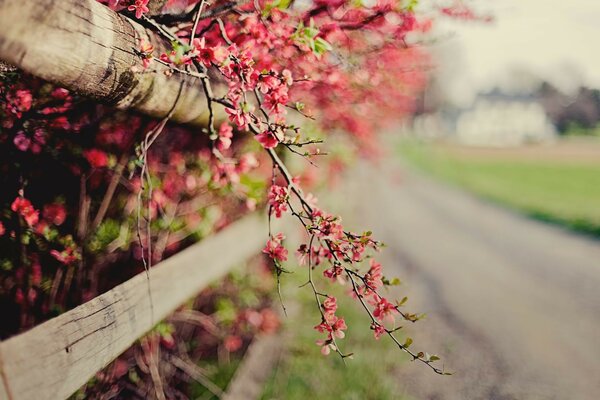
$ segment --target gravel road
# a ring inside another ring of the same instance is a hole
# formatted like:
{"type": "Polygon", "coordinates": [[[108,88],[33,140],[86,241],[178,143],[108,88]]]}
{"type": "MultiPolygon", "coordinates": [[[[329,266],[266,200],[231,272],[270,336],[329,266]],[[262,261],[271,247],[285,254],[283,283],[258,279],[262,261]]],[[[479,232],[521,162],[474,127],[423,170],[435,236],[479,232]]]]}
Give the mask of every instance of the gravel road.
{"type": "Polygon", "coordinates": [[[399,383],[407,395],[419,399],[600,399],[600,242],[531,220],[396,165],[388,164],[376,167],[363,165],[353,174],[350,184],[335,191],[339,200],[332,208],[344,215],[347,224],[372,229],[376,237],[388,245],[381,256],[391,274],[397,274],[405,283],[399,288],[402,295],[408,294],[410,310],[427,312],[427,319],[408,328],[417,348],[441,355],[453,376],[436,376],[421,365],[413,364],[400,368],[399,383]]]}

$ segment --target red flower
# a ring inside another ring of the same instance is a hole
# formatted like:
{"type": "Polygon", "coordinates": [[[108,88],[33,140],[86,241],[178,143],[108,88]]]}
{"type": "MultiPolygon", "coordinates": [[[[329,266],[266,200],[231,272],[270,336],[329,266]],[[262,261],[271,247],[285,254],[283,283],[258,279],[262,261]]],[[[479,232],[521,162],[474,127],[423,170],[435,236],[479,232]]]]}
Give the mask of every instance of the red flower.
{"type": "Polygon", "coordinates": [[[130,11],[135,11],[135,15],[138,19],[142,17],[143,14],[149,11],[149,9],[147,6],[149,0],[135,0],[135,3],[129,6],[128,9],[130,11]]]}
{"type": "Polygon", "coordinates": [[[148,68],[153,58],[153,54],[154,48],[152,44],[146,42],[146,41],[142,40],[140,44],[140,46],[139,51],[142,58],[142,61],[144,69],[148,68]]]}
{"type": "Polygon", "coordinates": [[[108,157],[105,152],[97,149],[91,149],[89,150],[85,150],[83,153],[85,157],[93,168],[101,168],[107,166],[108,162],[108,157]]]}
{"type": "Polygon", "coordinates": [[[338,277],[342,275],[343,271],[342,267],[336,264],[337,265],[334,265],[330,268],[323,271],[323,275],[328,278],[329,278],[333,281],[336,281],[338,277]]]}
{"type": "Polygon", "coordinates": [[[327,320],[323,320],[320,324],[315,326],[314,329],[321,333],[327,333],[327,340],[332,342],[333,338],[337,338],[341,339],[345,337],[345,333],[343,331],[347,329],[347,326],[343,318],[339,318],[335,316],[330,316],[327,320]]]}
{"type": "Polygon", "coordinates": [[[19,118],[22,118],[22,113],[27,111],[31,109],[32,103],[32,95],[30,91],[26,90],[17,90],[14,94],[10,94],[5,97],[8,101],[8,110],[19,118]]]}
{"type": "Polygon", "coordinates": [[[345,333],[343,331],[347,329],[347,326],[344,319],[335,317],[336,319],[335,323],[333,323],[332,328],[332,335],[340,339],[345,337],[345,333]]]}
{"type": "Polygon", "coordinates": [[[242,347],[242,340],[239,336],[235,335],[230,335],[225,338],[224,343],[225,348],[230,352],[234,352],[238,350],[242,347]]]}
{"type": "Polygon", "coordinates": [[[329,297],[323,302],[322,306],[324,314],[326,317],[334,315],[337,309],[337,301],[335,297],[329,297]]]}
{"type": "Polygon", "coordinates": [[[60,253],[58,250],[51,250],[50,253],[53,257],[63,264],[67,265],[71,264],[79,259],[79,256],[76,251],[74,247],[68,247],[60,253]]]}
{"type": "Polygon", "coordinates": [[[192,60],[190,56],[186,54],[181,54],[175,51],[171,51],[169,54],[163,53],[160,55],[159,59],[164,62],[169,64],[180,65],[186,65],[191,64],[192,60]]]}
{"type": "Polygon", "coordinates": [[[382,335],[386,333],[386,332],[385,328],[381,325],[380,324],[372,323],[371,326],[371,328],[374,332],[374,336],[376,340],[379,340],[382,335]]]}
{"type": "Polygon", "coordinates": [[[56,225],[61,225],[66,218],[66,212],[65,208],[62,204],[56,203],[52,203],[54,204],[49,204],[44,206],[43,213],[44,218],[50,222],[56,225]]]}
{"type": "MultiPolygon", "coordinates": [[[[234,123],[235,123],[239,130],[245,130],[251,121],[251,117],[249,113],[244,111],[242,108],[236,108],[238,109],[226,107],[225,110],[226,113],[229,114],[229,120],[234,123]]],[[[248,106],[244,107],[248,109],[248,106]]]]}
{"type": "Polygon", "coordinates": [[[233,131],[232,127],[228,124],[224,122],[220,126],[218,135],[217,148],[219,151],[223,151],[229,149],[232,143],[233,131]]]}
{"type": "Polygon", "coordinates": [[[314,226],[313,230],[316,235],[321,238],[325,239],[338,240],[342,238],[344,233],[342,225],[339,223],[340,219],[331,215],[327,214],[322,211],[318,209],[314,209],[312,213],[312,219],[314,226]]]}
{"type": "Polygon", "coordinates": [[[396,311],[395,306],[386,299],[382,297],[380,297],[373,312],[373,316],[379,320],[379,321],[383,321],[385,319],[393,319],[393,312],[396,311]]]}
{"type": "Polygon", "coordinates": [[[317,340],[316,343],[317,345],[321,346],[321,354],[325,355],[329,355],[331,351],[332,350],[336,351],[336,347],[334,343],[330,340],[317,340]]]}
{"type": "Polygon", "coordinates": [[[287,203],[289,196],[289,190],[287,187],[275,185],[272,185],[269,191],[268,196],[268,203],[270,207],[271,207],[275,214],[276,218],[280,218],[283,212],[288,211],[287,203]]]}
{"type": "Polygon", "coordinates": [[[15,145],[19,150],[24,152],[28,150],[31,143],[31,139],[25,135],[22,131],[21,131],[16,134],[14,140],[13,138],[13,142],[15,145]]]}
{"type": "Polygon", "coordinates": [[[275,147],[278,145],[279,141],[275,135],[275,134],[270,131],[265,131],[255,136],[258,142],[266,149],[270,149],[275,147]]]}
{"type": "Polygon", "coordinates": [[[197,54],[196,59],[204,65],[208,67],[211,66],[212,63],[217,61],[213,47],[207,47],[205,43],[205,37],[198,39],[199,38],[194,39],[193,45],[197,54]]]}
{"type": "Polygon", "coordinates": [[[264,249],[263,248],[263,253],[267,254],[272,259],[276,261],[287,261],[288,252],[286,248],[282,246],[282,242],[286,237],[281,233],[279,233],[273,236],[268,240],[266,245],[264,249]]]}
{"type": "Polygon", "coordinates": [[[372,291],[377,290],[383,286],[382,280],[383,276],[382,268],[381,264],[377,262],[372,258],[370,261],[370,268],[365,277],[365,281],[368,286],[367,291],[372,291]]]}
{"type": "Polygon", "coordinates": [[[25,220],[29,226],[35,225],[39,220],[39,211],[35,210],[30,201],[29,200],[19,196],[13,202],[11,206],[11,210],[20,214],[25,220]]]}

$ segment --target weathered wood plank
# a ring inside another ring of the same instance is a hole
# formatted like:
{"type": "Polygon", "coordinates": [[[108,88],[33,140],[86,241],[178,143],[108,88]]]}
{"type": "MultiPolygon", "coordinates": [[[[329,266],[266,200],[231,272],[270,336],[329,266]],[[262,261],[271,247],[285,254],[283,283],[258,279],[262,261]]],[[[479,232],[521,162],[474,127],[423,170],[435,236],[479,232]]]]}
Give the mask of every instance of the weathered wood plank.
{"type": "Polygon", "coordinates": [[[133,50],[138,49],[141,40],[151,43],[159,50],[167,47],[168,43],[136,22],[113,11],[94,0],[0,0],[0,59],[32,74],[82,94],[125,109],[133,108],[151,116],[161,118],[166,116],[175,102],[181,84],[183,88],[172,119],[176,122],[198,124],[205,122],[208,114],[206,101],[202,87],[195,78],[178,74],[168,77],[163,73],[167,68],[155,62],[152,68],[157,73],[134,73],[131,68],[142,64],[133,50]]]}
{"type": "Polygon", "coordinates": [[[234,265],[257,253],[267,236],[267,224],[257,215],[252,215],[237,222],[220,233],[216,234],[162,262],[150,270],[149,284],[145,273],[140,274],[100,296],[29,331],[0,343],[0,371],[4,380],[0,385],[0,399],[18,400],[22,399],[53,400],[66,398],[84,384],[99,370],[108,364],[157,323],[211,282],[223,275],[234,265]],[[149,293],[152,295],[152,308],[149,293]]]}

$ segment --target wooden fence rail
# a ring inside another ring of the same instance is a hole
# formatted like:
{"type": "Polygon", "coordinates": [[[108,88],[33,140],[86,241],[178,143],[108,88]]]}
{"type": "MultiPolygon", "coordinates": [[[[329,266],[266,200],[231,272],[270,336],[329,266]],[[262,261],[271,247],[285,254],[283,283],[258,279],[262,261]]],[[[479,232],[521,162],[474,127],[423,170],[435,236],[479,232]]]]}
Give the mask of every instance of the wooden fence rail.
{"type": "Polygon", "coordinates": [[[90,379],[94,374],[112,361],[161,320],[211,282],[224,275],[231,267],[257,253],[267,237],[267,223],[257,215],[251,215],[233,224],[224,230],[156,265],[149,272],[150,280],[142,273],[102,295],[30,330],[0,343],[0,400],[39,399],[57,400],[67,398],[90,379]]]}
{"type": "Polygon", "coordinates": [[[95,0],[0,0],[0,59],[25,71],[66,88],[123,109],[134,109],[158,118],[166,117],[178,98],[172,118],[176,122],[192,124],[206,123],[208,116],[207,102],[201,85],[196,78],[177,74],[169,77],[164,74],[166,67],[154,62],[149,71],[133,72],[132,67],[141,67],[140,57],[133,51],[140,48],[140,41],[153,44],[158,52],[163,51],[170,46],[168,42],[133,20],[113,11],[95,0]],[[182,84],[182,93],[177,97],[182,84]]]}

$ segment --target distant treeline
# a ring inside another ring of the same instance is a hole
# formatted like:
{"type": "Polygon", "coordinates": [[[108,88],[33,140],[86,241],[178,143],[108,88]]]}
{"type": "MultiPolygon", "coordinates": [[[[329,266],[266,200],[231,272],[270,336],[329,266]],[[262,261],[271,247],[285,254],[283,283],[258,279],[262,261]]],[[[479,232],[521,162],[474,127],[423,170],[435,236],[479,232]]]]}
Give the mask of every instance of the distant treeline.
{"type": "Polygon", "coordinates": [[[600,135],[600,90],[584,87],[580,87],[574,95],[569,95],[565,94],[548,82],[543,82],[540,86],[536,94],[538,98],[552,122],[554,123],[559,133],[567,135],[600,135]]]}

